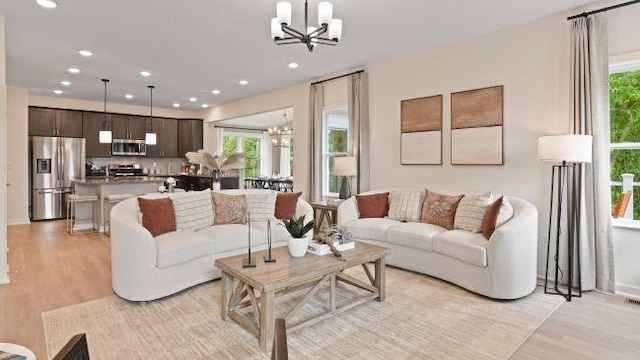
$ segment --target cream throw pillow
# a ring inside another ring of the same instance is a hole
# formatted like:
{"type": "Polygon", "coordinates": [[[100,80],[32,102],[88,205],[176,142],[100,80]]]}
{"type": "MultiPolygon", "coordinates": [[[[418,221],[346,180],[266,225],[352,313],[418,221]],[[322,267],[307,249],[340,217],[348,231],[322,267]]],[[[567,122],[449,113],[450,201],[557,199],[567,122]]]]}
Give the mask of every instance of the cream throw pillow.
{"type": "Polygon", "coordinates": [[[389,195],[389,210],[388,215],[389,219],[401,221],[414,222],[420,221],[421,217],[422,206],[426,195],[425,191],[413,191],[408,190],[404,191],[392,191],[389,195]]]}
{"type": "Polygon", "coordinates": [[[194,191],[179,193],[174,193],[170,195],[173,204],[176,220],[176,230],[183,230],[188,229],[196,231],[214,224],[213,205],[211,191],[209,189],[201,191],[194,191]]]}
{"type": "Polygon", "coordinates": [[[276,191],[271,193],[267,193],[255,194],[245,193],[246,198],[248,211],[250,215],[252,221],[257,221],[276,220],[275,213],[275,207],[277,195],[276,191]]]}
{"type": "Polygon", "coordinates": [[[486,193],[477,195],[465,195],[460,201],[456,210],[454,225],[454,229],[464,230],[476,233],[481,231],[482,227],[482,222],[486,208],[491,203],[492,197],[491,191],[486,193]]]}

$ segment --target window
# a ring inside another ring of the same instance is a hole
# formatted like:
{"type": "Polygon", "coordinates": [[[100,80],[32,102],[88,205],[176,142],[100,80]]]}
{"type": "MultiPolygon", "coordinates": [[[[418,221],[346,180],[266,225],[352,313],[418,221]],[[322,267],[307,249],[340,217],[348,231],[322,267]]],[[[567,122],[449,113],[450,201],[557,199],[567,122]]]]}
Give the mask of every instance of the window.
{"type": "Polygon", "coordinates": [[[223,135],[222,150],[223,155],[228,156],[235,153],[240,152],[244,153],[246,165],[244,173],[245,178],[261,176],[261,140],[260,135],[246,134],[228,134],[230,135],[223,135]]]}
{"type": "Polygon", "coordinates": [[[632,191],[632,198],[628,204],[633,209],[627,212],[625,219],[640,220],[640,91],[640,62],[636,62],[636,66],[612,66],[609,79],[610,85],[610,157],[611,171],[612,203],[615,207],[623,191],[632,191]]]}
{"type": "Polygon", "coordinates": [[[323,196],[338,196],[340,188],[340,179],[333,175],[333,159],[337,156],[344,156],[348,155],[349,125],[347,107],[339,107],[341,108],[325,109],[323,113],[323,196]]]}

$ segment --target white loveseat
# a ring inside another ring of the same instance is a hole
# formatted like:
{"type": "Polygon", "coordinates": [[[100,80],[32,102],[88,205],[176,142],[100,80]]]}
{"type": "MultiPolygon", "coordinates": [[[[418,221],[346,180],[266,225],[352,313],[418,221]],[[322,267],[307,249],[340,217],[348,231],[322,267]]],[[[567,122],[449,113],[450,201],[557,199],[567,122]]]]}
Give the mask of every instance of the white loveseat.
{"type": "MultiPolygon", "coordinates": [[[[111,212],[111,242],[112,286],[117,295],[131,301],[149,301],[170,295],[195,285],[221,277],[220,271],[214,266],[214,260],[218,258],[247,253],[248,231],[247,225],[234,224],[209,226],[198,231],[188,230],[175,231],[154,237],[141,223],[136,198],[132,198],[115,205],[111,212]]],[[[266,221],[252,221],[251,228],[252,251],[267,249],[266,221]]],[[[289,235],[283,226],[277,225],[281,221],[271,221],[273,247],[285,246],[289,235]]],[[[296,216],[306,215],[306,219],[313,219],[313,210],[307,202],[300,198],[297,203],[296,216]]],[[[270,190],[224,190],[220,193],[250,195],[268,192],[270,190]]],[[[169,196],[181,196],[188,193],[176,193],[169,196]]],[[[310,240],[313,235],[310,231],[306,238],[310,240]]],[[[160,197],[159,193],[149,197],[160,197]]]]}
{"type": "MultiPolygon", "coordinates": [[[[538,216],[536,207],[525,200],[513,197],[505,197],[513,207],[513,217],[496,229],[488,240],[480,233],[474,233],[463,230],[450,230],[434,225],[418,222],[402,222],[385,218],[366,218],[360,219],[356,199],[353,197],[344,201],[338,208],[337,223],[353,233],[354,239],[391,248],[391,252],[387,257],[387,264],[433,276],[453,283],[471,291],[496,299],[516,299],[530,294],[536,287],[537,261],[538,216]]],[[[393,190],[373,191],[368,194],[392,191],[393,190]]]]}

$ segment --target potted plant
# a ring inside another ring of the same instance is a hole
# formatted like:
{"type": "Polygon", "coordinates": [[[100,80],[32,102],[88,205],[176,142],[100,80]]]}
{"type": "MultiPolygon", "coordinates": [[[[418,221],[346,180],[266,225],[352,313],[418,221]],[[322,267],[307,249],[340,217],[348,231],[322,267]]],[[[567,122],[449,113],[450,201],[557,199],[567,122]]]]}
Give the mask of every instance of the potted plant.
{"type": "Polygon", "coordinates": [[[308,243],[307,239],[304,238],[306,234],[314,228],[314,220],[311,220],[305,224],[305,214],[297,218],[294,216],[289,220],[283,219],[283,225],[291,236],[289,239],[288,245],[289,251],[292,257],[301,257],[305,255],[307,249],[308,243]]]}

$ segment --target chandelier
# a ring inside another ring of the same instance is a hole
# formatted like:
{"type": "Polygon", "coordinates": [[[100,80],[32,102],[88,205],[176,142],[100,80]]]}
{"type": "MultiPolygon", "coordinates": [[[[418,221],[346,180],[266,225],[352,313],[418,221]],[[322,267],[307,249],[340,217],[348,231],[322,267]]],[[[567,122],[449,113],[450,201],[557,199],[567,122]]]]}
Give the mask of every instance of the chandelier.
{"type": "Polygon", "coordinates": [[[268,129],[270,138],[271,138],[272,146],[276,148],[290,148],[292,129],[290,123],[287,117],[286,110],[281,121],[277,127],[270,128],[268,129]]]}
{"type": "Polygon", "coordinates": [[[277,45],[301,43],[305,44],[311,53],[316,44],[330,45],[335,46],[341,38],[342,32],[342,20],[333,18],[333,5],[328,2],[320,2],[318,6],[318,27],[309,26],[308,19],[308,1],[305,0],[305,15],[304,26],[307,31],[301,32],[290,27],[291,23],[291,3],[286,1],[281,1],[277,3],[277,16],[271,20],[271,35],[277,45]]]}

